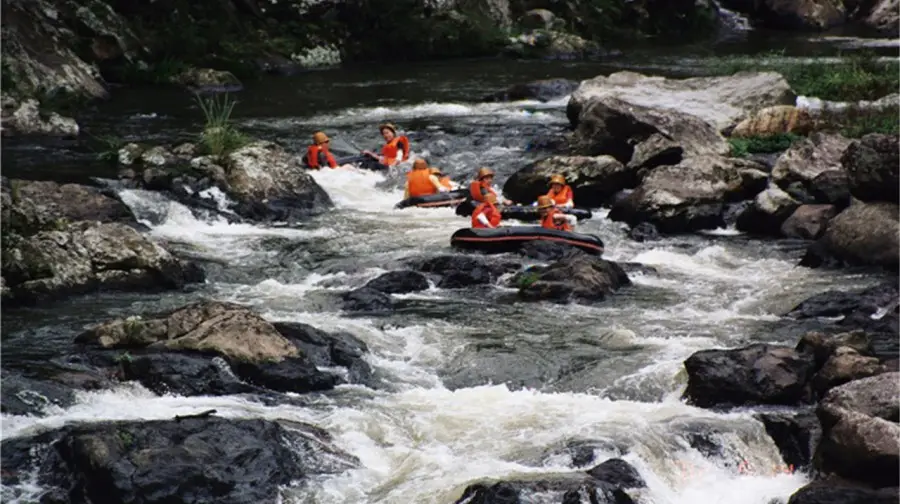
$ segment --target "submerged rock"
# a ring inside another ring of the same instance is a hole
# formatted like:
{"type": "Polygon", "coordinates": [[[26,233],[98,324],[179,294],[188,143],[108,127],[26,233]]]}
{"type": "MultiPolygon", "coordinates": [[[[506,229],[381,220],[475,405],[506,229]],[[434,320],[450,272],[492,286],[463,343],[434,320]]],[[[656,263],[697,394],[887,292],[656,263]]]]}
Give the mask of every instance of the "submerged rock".
{"type": "Polygon", "coordinates": [[[895,203],[877,202],[875,203],[859,203],[851,205],[831,220],[823,236],[808,249],[800,264],[811,268],[833,265],[859,265],[878,266],[893,271],[900,269],[900,207],[895,203]]]}
{"type": "Polygon", "coordinates": [[[4,244],[2,272],[15,303],[32,303],[100,290],[139,290],[180,289],[189,283],[203,281],[205,274],[197,266],[174,257],[157,244],[142,236],[131,227],[117,223],[104,223],[78,222],[56,231],[43,231],[28,237],[12,239],[4,244]]]}
{"type": "Polygon", "coordinates": [[[368,282],[365,287],[389,294],[405,293],[419,291],[428,289],[429,285],[426,277],[420,273],[413,271],[391,271],[380,276],[368,282]]]}
{"type": "Polygon", "coordinates": [[[752,196],[746,186],[742,171],[757,166],[752,162],[715,156],[701,156],[684,159],[679,165],[654,168],[636,190],[614,204],[608,216],[611,220],[627,222],[631,227],[643,222],[650,222],[660,231],[668,233],[688,232],[703,229],[713,229],[724,226],[725,202],[752,196]]]}
{"type": "Polygon", "coordinates": [[[900,135],[886,135],[873,133],[866,135],[859,140],[854,140],[842,155],[841,162],[848,175],[850,193],[856,198],[864,202],[880,201],[900,203],[900,135]]]}
{"type": "MultiPolygon", "coordinates": [[[[185,501],[245,504],[277,501],[282,487],[321,474],[334,474],[354,467],[359,461],[334,447],[328,434],[313,426],[298,423],[282,424],[262,419],[226,419],[213,417],[137,422],[112,422],[68,427],[38,436],[30,441],[38,468],[37,482],[55,492],[61,503],[94,502],[181,502],[185,501]]],[[[6,486],[17,482],[14,475],[31,469],[18,466],[30,458],[19,453],[25,447],[16,444],[17,440],[3,440],[4,469],[3,482],[6,486]]]]}
{"type": "Polygon", "coordinates": [[[343,301],[343,309],[349,311],[374,312],[385,312],[390,311],[394,308],[394,303],[390,295],[384,292],[365,286],[345,293],[342,297],[343,301]]]}
{"type": "Polygon", "coordinates": [[[689,378],[685,396],[690,403],[700,407],[723,407],[762,404],[794,405],[809,400],[809,383],[815,370],[814,356],[797,352],[792,348],[760,344],[755,344],[746,347],[729,350],[707,350],[696,352],[683,362],[689,378]]]}
{"type": "Polygon", "coordinates": [[[634,187],[638,181],[636,170],[628,168],[611,156],[554,156],[533,163],[516,172],[503,185],[503,196],[521,204],[531,204],[540,195],[547,194],[549,177],[554,174],[560,174],[564,176],[568,185],[573,189],[574,199],[578,207],[595,208],[608,202],[610,198],[622,189],[634,187]]]}
{"type": "Polygon", "coordinates": [[[547,300],[564,303],[577,300],[582,301],[602,301],[618,289],[631,283],[626,273],[616,263],[585,254],[574,254],[546,267],[536,267],[519,274],[514,282],[519,288],[519,297],[528,301],[547,300]]]}
{"type": "Polygon", "coordinates": [[[522,84],[515,84],[503,90],[486,96],[483,100],[488,102],[503,101],[537,100],[542,102],[546,102],[554,99],[561,98],[571,93],[578,87],[579,82],[567,79],[556,78],[533,81],[522,84]]]}
{"type": "Polygon", "coordinates": [[[437,288],[458,288],[493,283],[502,275],[519,269],[520,263],[492,259],[480,256],[468,255],[443,255],[421,260],[414,260],[410,263],[413,268],[422,272],[438,275],[437,288]]]}

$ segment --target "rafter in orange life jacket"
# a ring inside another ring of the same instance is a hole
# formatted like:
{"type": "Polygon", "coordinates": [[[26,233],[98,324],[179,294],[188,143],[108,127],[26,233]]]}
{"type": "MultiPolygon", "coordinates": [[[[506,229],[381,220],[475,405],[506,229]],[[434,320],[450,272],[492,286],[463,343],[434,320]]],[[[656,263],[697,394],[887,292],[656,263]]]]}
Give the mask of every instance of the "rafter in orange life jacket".
{"type": "Polygon", "coordinates": [[[381,154],[384,159],[384,164],[391,166],[400,161],[404,161],[408,160],[410,148],[409,145],[409,139],[405,136],[397,136],[382,147],[381,154]],[[402,152],[402,158],[398,159],[398,155],[402,152]]]}
{"type": "Polygon", "coordinates": [[[326,144],[318,145],[313,144],[308,147],[305,159],[306,164],[309,168],[318,169],[322,167],[326,164],[332,168],[336,168],[338,164],[333,156],[329,151],[326,144]]]}

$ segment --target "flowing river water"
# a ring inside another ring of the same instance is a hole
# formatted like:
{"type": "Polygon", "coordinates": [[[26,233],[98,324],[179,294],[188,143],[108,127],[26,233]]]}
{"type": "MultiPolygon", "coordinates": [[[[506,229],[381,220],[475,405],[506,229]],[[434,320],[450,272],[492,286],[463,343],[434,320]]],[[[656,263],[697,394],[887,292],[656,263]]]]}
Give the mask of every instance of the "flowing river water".
{"type": "MultiPolygon", "coordinates": [[[[251,305],[271,320],[306,322],[323,330],[351,332],[369,346],[368,360],[385,386],[378,390],[347,384],[325,394],[307,394],[292,404],[265,405],[246,397],[160,397],[133,383],[101,392],[84,392],[70,409],[49,408],[43,417],[2,415],[3,438],[18,437],[69,423],[121,419],[162,419],[215,408],[221,416],[300,420],[317,424],[333,434],[338,446],[361,459],[359,468],[284,490],[284,503],[452,503],[467,485],[483,478],[510,479],[572,470],[572,457],[562,448],[578,440],[593,443],[598,461],[623,453],[649,484],[641,502],[657,504],[705,503],[762,504],[787,496],[808,481],[805,474],[778,472],[782,458],[751,409],[720,413],[687,406],[680,398],[686,380],[681,362],[695,351],[762,341],[793,345],[797,332],[780,315],[808,296],[835,287],[868,286],[875,280],[862,274],[810,270],[796,266],[804,248],[789,241],[753,240],[727,230],[640,243],[627,239],[623,225],[607,220],[602,209],[578,229],[600,235],[606,244],[605,258],[651,266],[629,274],[634,284],[599,305],[564,305],[517,302],[514,290],[501,286],[430,290],[402,296],[402,307],[387,316],[343,313],[338,296],[389,270],[401,268],[403,259],[450,253],[449,235],[469,223],[449,209],[393,209],[402,196],[401,177],[344,169],[313,174],[335,202],[335,210],[296,227],[267,227],[198,219],[186,208],[155,193],[127,190],[120,197],[152,228],[151,235],[185,254],[209,260],[207,284],[188,293],[95,295],[3,314],[3,365],[34,365],[63,351],[82,328],[105,319],[178,306],[195,299],[220,299],[251,305]],[[698,432],[724,448],[719,456],[694,448],[698,432]]],[[[489,61],[314,72],[291,78],[253,82],[237,96],[237,124],[255,136],[274,139],[300,154],[313,130],[324,129],[339,143],[371,148],[377,144],[376,123],[391,119],[413,139],[413,150],[463,182],[480,164],[495,167],[500,182],[540,153],[529,149],[534,139],[566,127],[565,98],[550,102],[479,103],[480,96],[509,84],[544,77],[587,78],[610,70],[597,64],[489,61]]],[[[121,91],[111,103],[81,119],[89,132],[142,140],[186,138],[199,129],[200,115],[183,91],[121,91]]],[[[55,178],[77,180],[85,174],[106,175],[100,167],[84,168],[89,153],[64,146],[12,145],[4,154],[5,176],[13,169],[35,179],[52,170],[55,178]],[[55,167],[36,160],[55,155],[55,167]]],[[[684,71],[696,59],[657,57],[630,66],[684,71]]],[[[31,502],[41,489],[27,485],[2,489],[5,502],[31,502]]]]}

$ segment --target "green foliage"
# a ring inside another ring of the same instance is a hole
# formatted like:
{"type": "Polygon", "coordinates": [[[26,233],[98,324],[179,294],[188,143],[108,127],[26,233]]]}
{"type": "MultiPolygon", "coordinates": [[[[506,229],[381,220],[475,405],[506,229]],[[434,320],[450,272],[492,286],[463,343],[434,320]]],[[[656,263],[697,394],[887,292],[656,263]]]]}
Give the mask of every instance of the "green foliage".
{"type": "Polygon", "coordinates": [[[248,138],[234,126],[231,120],[231,114],[237,102],[231,100],[227,93],[204,98],[197,93],[194,98],[203,113],[205,121],[204,129],[200,136],[200,148],[206,154],[220,158],[241,147],[248,143],[248,138]]]}
{"type": "Polygon", "coordinates": [[[523,289],[529,287],[535,283],[541,276],[536,272],[530,271],[525,271],[518,276],[515,283],[518,288],[523,289]]]}
{"type": "Polygon", "coordinates": [[[98,136],[90,135],[92,141],[90,147],[95,154],[97,160],[105,163],[114,164],[118,163],[118,151],[126,144],[122,138],[111,135],[102,135],[98,136]]]}
{"type": "Polygon", "coordinates": [[[159,60],[149,64],[143,63],[129,63],[124,66],[120,74],[119,79],[130,84],[171,84],[176,77],[189,68],[188,64],[181,60],[171,56],[167,56],[159,60]]]}
{"type": "Polygon", "coordinates": [[[814,60],[806,62],[791,62],[785,59],[779,54],[750,58],[728,58],[718,61],[711,69],[711,73],[719,75],[730,75],[740,71],[752,70],[756,71],[769,70],[781,73],[786,79],[797,94],[816,97],[827,100],[844,101],[875,100],[891,93],[896,93],[900,85],[900,64],[897,60],[879,61],[872,52],[858,52],[842,58],[837,62],[825,60],[814,60]]]}
{"type": "Polygon", "coordinates": [[[767,136],[754,136],[743,138],[729,138],[729,142],[731,146],[731,157],[745,157],[750,154],[765,153],[771,153],[783,151],[790,147],[795,141],[803,137],[790,133],[783,133],[767,136]]]}
{"type": "Polygon", "coordinates": [[[130,432],[123,430],[119,430],[117,433],[120,441],[126,449],[131,448],[134,442],[134,437],[130,432]]]}
{"type": "Polygon", "coordinates": [[[858,138],[869,133],[900,134],[900,110],[896,107],[890,107],[885,109],[872,110],[853,108],[841,112],[826,114],[822,120],[822,125],[818,129],[825,131],[831,131],[838,132],[849,138],[858,138]]]}

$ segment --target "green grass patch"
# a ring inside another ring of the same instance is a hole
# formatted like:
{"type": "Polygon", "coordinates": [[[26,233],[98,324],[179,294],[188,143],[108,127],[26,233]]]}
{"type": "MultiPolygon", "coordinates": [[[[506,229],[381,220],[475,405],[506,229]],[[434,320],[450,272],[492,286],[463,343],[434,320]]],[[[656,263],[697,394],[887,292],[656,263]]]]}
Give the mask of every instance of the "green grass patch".
{"type": "Polygon", "coordinates": [[[195,99],[202,111],[205,119],[204,129],[200,136],[199,146],[203,153],[219,158],[225,156],[231,152],[244,146],[249,142],[248,137],[238,130],[231,121],[231,115],[237,102],[233,100],[226,93],[205,97],[195,94],[195,99]]]}
{"type": "Polygon", "coordinates": [[[773,153],[783,151],[787,149],[802,136],[791,133],[782,133],[768,136],[755,136],[743,138],[729,138],[729,142],[731,146],[731,153],[732,157],[745,157],[750,154],[773,153]]]}
{"type": "Polygon", "coordinates": [[[839,62],[823,60],[803,61],[789,61],[779,54],[749,58],[725,58],[714,64],[710,69],[711,73],[717,75],[730,75],[740,71],[775,71],[783,75],[797,94],[835,101],[875,100],[892,93],[896,93],[900,87],[900,62],[880,60],[872,52],[858,52],[841,58],[839,62]]]}
{"type": "Polygon", "coordinates": [[[853,108],[841,112],[827,113],[821,119],[822,125],[816,128],[821,131],[830,131],[837,132],[849,138],[858,138],[869,133],[896,134],[900,133],[900,110],[896,106],[884,109],[872,110],[853,108]]]}

